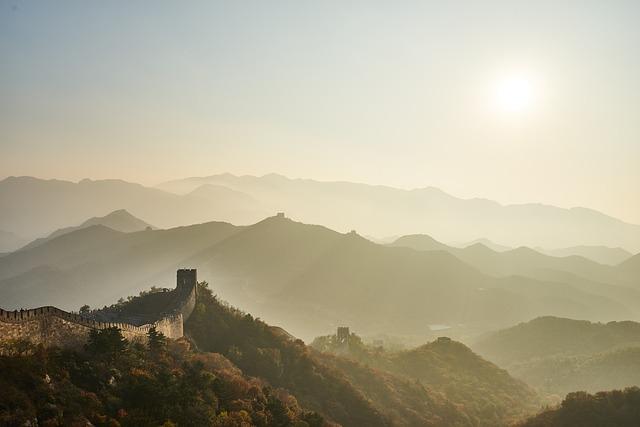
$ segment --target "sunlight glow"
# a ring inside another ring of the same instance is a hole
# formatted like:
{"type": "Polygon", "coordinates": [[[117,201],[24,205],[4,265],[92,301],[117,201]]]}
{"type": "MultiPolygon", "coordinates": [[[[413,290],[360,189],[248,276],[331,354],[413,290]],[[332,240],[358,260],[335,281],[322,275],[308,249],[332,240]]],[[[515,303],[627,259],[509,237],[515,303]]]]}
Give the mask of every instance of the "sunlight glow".
{"type": "Polygon", "coordinates": [[[493,95],[496,106],[499,111],[505,113],[521,113],[530,108],[535,100],[535,86],[532,81],[528,76],[520,74],[521,75],[513,75],[500,79],[495,86],[493,95]]]}

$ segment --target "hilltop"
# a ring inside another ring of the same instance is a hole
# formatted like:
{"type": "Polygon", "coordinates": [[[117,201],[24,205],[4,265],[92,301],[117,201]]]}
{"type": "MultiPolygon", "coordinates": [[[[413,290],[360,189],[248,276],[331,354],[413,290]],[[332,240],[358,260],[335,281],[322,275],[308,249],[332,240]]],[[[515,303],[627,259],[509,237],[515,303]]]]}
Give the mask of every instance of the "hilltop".
{"type": "Polygon", "coordinates": [[[503,330],[488,334],[472,346],[481,355],[508,369],[511,374],[548,393],[564,394],[576,390],[594,391],[622,388],[640,384],[640,323],[627,321],[619,322],[599,323],[550,317],[543,317],[503,330]]]}
{"type": "Polygon", "coordinates": [[[491,333],[480,339],[473,346],[476,350],[501,364],[508,364],[520,361],[544,356],[567,355],[578,355],[588,353],[594,353],[621,346],[640,345],[640,323],[628,321],[603,323],[595,323],[587,321],[553,317],[542,317],[503,330],[491,333]]]}
{"type": "Polygon", "coordinates": [[[46,237],[36,239],[19,250],[27,250],[33,248],[62,235],[93,226],[103,226],[111,229],[117,231],[128,233],[139,231],[154,227],[142,220],[134,216],[124,209],[119,209],[101,217],[93,217],[88,219],[78,226],[66,227],[55,231],[46,237]]]}
{"type": "Polygon", "coordinates": [[[540,403],[537,394],[524,383],[511,377],[506,371],[483,359],[463,344],[442,336],[436,340],[413,349],[401,351],[386,351],[379,347],[365,345],[356,334],[351,333],[346,346],[336,339],[336,335],[319,337],[314,340],[311,346],[323,353],[337,355],[327,359],[345,370],[353,369],[357,366],[368,366],[419,383],[427,389],[440,393],[456,404],[464,408],[474,425],[485,426],[504,425],[536,410],[540,403]],[[354,365],[343,362],[344,358],[354,360],[354,365]]]}

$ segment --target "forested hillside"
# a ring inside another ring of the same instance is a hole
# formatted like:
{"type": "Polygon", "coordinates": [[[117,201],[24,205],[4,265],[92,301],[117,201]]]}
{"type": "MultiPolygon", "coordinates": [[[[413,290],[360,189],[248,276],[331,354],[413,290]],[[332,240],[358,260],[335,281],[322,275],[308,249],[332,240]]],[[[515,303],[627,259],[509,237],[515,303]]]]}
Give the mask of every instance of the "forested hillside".
{"type": "Polygon", "coordinates": [[[640,389],[634,387],[623,390],[616,390],[591,394],[583,392],[576,392],[568,394],[559,407],[547,410],[518,425],[520,427],[600,427],[604,426],[627,427],[637,427],[640,422],[640,389]]]}
{"type": "Polygon", "coordinates": [[[440,394],[413,381],[382,373],[365,366],[355,365],[347,361],[331,359],[314,352],[302,342],[293,340],[282,332],[249,315],[220,302],[205,288],[200,288],[199,302],[187,325],[187,333],[195,340],[200,350],[222,353],[247,374],[263,378],[275,387],[282,387],[294,395],[303,407],[323,414],[326,418],[347,426],[406,425],[422,425],[445,426],[453,425],[468,426],[475,425],[466,409],[453,403],[440,394]]]}
{"type": "Polygon", "coordinates": [[[313,341],[312,346],[323,353],[336,355],[327,359],[347,371],[355,370],[357,366],[368,366],[418,383],[428,389],[439,393],[465,410],[474,425],[490,426],[495,425],[504,425],[536,410],[541,402],[535,392],[524,383],[513,378],[505,371],[478,356],[462,344],[444,337],[414,349],[403,351],[386,351],[381,348],[365,345],[358,336],[352,333],[347,346],[338,342],[335,335],[320,337],[313,341]],[[348,364],[344,359],[353,361],[348,364]]]}
{"type": "Polygon", "coordinates": [[[3,348],[4,356],[0,356],[0,426],[84,426],[88,425],[116,427],[235,426],[298,426],[319,427],[327,425],[319,414],[301,409],[295,398],[282,389],[273,389],[264,380],[246,375],[220,354],[192,352],[188,340],[166,341],[160,336],[151,334],[148,346],[126,342],[115,328],[94,333],[85,349],[69,350],[36,348],[20,342],[3,348]]]}
{"type": "Polygon", "coordinates": [[[557,394],[561,396],[571,391],[582,390],[591,392],[640,385],[640,323],[632,322],[611,322],[606,324],[550,317],[544,317],[487,335],[472,347],[488,359],[508,369],[511,374],[522,379],[543,392],[557,394]]]}
{"type": "MultiPolygon", "coordinates": [[[[18,342],[6,344],[1,350],[0,365],[4,373],[0,381],[3,392],[0,398],[0,425],[21,425],[37,418],[41,425],[70,425],[90,421],[93,425],[126,426],[199,426],[203,425],[240,426],[243,422],[259,426],[321,426],[335,422],[345,426],[484,426],[505,425],[517,414],[533,412],[535,397],[526,387],[456,343],[430,345],[413,352],[402,353],[399,360],[388,359],[399,368],[376,367],[347,358],[317,352],[286,333],[218,300],[205,284],[201,284],[196,308],[186,325],[187,338],[171,341],[151,332],[148,345],[126,342],[115,328],[92,333],[88,345],[81,349],[45,349],[18,342]],[[498,396],[515,406],[511,408],[497,400],[498,396]],[[432,355],[423,357],[427,347],[432,355]]],[[[144,293],[140,297],[117,304],[123,310],[133,303],[139,310],[147,301],[154,303],[153,294],[144,293]]]]}

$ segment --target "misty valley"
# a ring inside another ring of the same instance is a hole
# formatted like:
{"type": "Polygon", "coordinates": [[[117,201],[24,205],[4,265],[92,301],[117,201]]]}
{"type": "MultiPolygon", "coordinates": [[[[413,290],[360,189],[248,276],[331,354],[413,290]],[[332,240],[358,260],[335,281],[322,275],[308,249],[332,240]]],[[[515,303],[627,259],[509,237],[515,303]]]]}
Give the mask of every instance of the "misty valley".
{"type": "Polygon", "coordinates": [[[640,427],[640,5],[640,0],[561,1],[549,0],[370,1],[228,0],[152,1],[0,0],[0,427],[640,427]]]}
{"type": "MultiPolygon", "coordinates": [[[[306,205],[320,204],[322,185],[350,188],[355,184],[297,182],[274,176],[225,179],[251,182],[258,189],[227,201],[220,194],[240,191],[238,187],[218,187],[214,195],[191,201],[176,184],[164,185],[165,191],[119,181],[75,183],[11,177],[0,182],[0,200],[20,200],[0,216],[2,227],[22,233],[47,227],[51,230],[13,247],[5,240],[6,253],[0,257],[0,361],[3,373],[0,423],[8,425],[227,425],[343,425],[526,426],[575,425],[575,410],[598,414],[602,419],[636,420],[640,390],[640,257],[622,234],[615,249],[600,244],[553,247],[552,235],[539,235],[534,249],[499,237],[492,223],[477,222],[483,234],[449,235],[450,244],[426,234],[408,234],[390,238],[374,237],[388,232],[385,218],[367,217],[366,236],[354,229],[344,232],[304,221],[306,205]],[[282,212],[254,221],[243,208],[264,186],[269,186],[273,201],[263,196],[264,207],[281,203],[300,215],[300,221],[282,212]],[[201,202],[216,221],[189,224],[193,211],[153,209],[163,199],[184,204],[201,202]],[[290,185],[309,185],[302,202],[288,194],[290,185]],[[44,190],[52,201],[46,210],[35,209],[44,190]],[[87,216],[75,223],[64,223],[67,210],[87,216]],[[32,210],[32,217],[17,214],[32,210]]],[[[548,218],[550,226],[562,227],[566,212],[556,208],[558,219],[548,218]]],[[[635,232],[637,227],[609,219],[601,221],[635,232]]],[[[443,210],[440,199],[425,199],[424,204],[443,210]]],[[[333,207],[355,201],[336,197],[333,207]]],[[[574,231],[585,239],[598,239],[580,232],[577,220],[574,231]]],[[[334,222],[332,210],[321,221],[334,222]]],[[[363,196],[359,205],[375,203],[363,196]]],[[[384,189],[393,205],[393,191],[384,189]]]]}

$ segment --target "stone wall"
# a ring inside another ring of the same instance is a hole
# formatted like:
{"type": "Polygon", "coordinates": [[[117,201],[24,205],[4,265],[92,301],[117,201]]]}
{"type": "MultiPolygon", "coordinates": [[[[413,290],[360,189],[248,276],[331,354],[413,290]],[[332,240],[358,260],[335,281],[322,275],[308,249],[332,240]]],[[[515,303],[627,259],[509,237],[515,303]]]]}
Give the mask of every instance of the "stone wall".
{"type": "Polygon", "coordinates": [[[47,346],[73,346],[85,343],[90,330],[117,327],[122,331],[123,336],[129,340],[146,340],[149,329],[155,326],[157,330],[169,338],[178,338],[183,336],[183,326],[195,307],[197,284],[194,282],[187,285],[181,284],[176,288],[178,297],[174,309],[168,313],[159,313],[159,320],[153,323],[137,326],[125,323],[113,322],[100,322],[50,306],[33,309],[16,311],[6,311],[0,308],[0,343],[12,340],[26,340],[47,346]]]}

